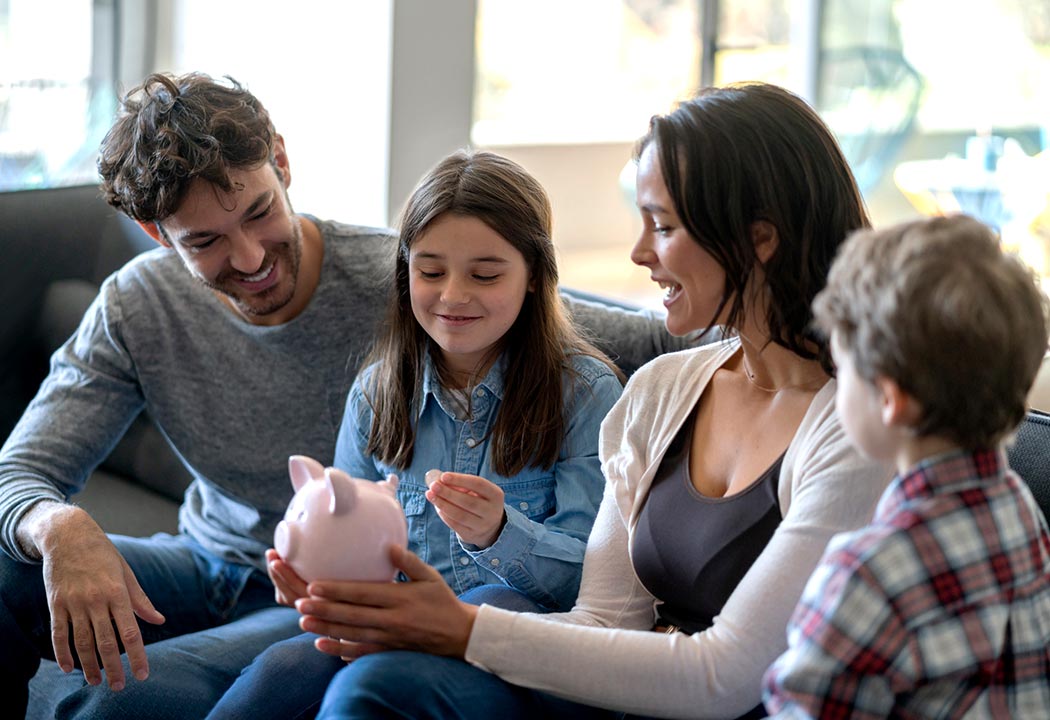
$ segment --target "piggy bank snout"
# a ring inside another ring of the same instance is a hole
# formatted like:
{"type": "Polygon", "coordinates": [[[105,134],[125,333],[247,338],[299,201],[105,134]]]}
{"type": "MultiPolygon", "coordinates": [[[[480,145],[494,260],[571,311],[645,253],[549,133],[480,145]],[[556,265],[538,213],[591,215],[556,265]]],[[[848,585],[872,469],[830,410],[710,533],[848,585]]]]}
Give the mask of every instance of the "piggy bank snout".
{"type": "Polygon", "coordinates": [[[282,520],[278,524],[275,531],[274,542],[274,547],[281,558],[287,561],[293,560],[296,555],[296,551],[300,543],[298,541],[299,527],[286,520],[282,520]]]}

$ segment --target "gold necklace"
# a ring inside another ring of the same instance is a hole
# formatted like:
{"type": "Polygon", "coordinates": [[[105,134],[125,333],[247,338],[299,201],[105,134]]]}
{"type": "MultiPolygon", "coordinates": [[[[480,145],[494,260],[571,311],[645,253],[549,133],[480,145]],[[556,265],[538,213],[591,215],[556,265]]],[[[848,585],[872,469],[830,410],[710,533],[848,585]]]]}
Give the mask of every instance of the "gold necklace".
{"type": "Polygon", "coordinates": [[[815,389],[823,385],[827,381],[823,378],[819,378],[803,383],[785,385],[779,388],[765,386],[758,383],[755,378],[755,374],[748,364],[746,353],[742,354],[742,362],[744,373],[746,378],[752,386],[759,390],[770,393],[778,393],[784,390],[802,390],[815,389]]]}

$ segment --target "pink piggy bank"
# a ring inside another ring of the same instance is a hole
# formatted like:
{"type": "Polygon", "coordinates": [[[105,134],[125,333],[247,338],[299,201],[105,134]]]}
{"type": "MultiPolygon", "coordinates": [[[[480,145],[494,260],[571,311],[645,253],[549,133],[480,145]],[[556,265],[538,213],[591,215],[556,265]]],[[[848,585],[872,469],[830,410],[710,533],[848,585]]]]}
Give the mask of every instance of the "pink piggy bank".
{"type": "Polygon", "coordinates": [[[392,581],[398,572],[389,559],[389,546],[393,543],[405,548],[407,541],[406,517],[396,495],[397,478],[393,475],[381,483],[352,478],[337,468],[324,468],[317,460],[304,456],[292,456],[289,460],[289,473],[296,492],[275,532],[274,547],[295,572],[307,582],[318,580],[392,581]]]}

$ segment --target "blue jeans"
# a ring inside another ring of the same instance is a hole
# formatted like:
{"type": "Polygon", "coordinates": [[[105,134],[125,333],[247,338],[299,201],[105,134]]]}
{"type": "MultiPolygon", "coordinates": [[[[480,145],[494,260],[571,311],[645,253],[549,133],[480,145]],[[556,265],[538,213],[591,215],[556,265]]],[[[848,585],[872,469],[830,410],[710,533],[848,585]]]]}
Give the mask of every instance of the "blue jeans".
{"type": "Polygon", "coordinates": [[[53,660],[49,616],[40,566],[19,563],[0,553],[0,693],[17,718],[28,709],[28,717],[141,718],[202,718],[255,655],[269,645],[299,632],[296,611],[275,605],[273,587],[266,575],[253,567],[227,562],[210,555],[188,538],[158,535],[148,538],[111,537],[151,601],[167,620],[160,626],[139,622],[150,666],[150,677],[141,683],[132,676],[125,656],[126,688],[119,692],[112,692],[104,680],[100,686],[88,686],[79,670],[64,674],[53,661],[41,663],[42,658],[53,660]]]}
{"type": "Polygon", "coordinates": [[[448,720],[533,720],[537,718],[548,720],[612,720],[624,717],[620,713],[582,705],[537,691],[513,685],[462,660],[406,651],[391,651],[361,657],[342,669],[331,682],[316,720],[379,719],[390,718],[448,720]]]}
{"type": "MultiPolygon", "coordinates": [[[[315,717],[330,682],[348,664],[340,658],[320,652],[312,645],[318,635],[305,633],[296,637],[277,643],[263,652],[241,674],[208,716],[208,720],[236,720],[249,717],[253,720],[302,720],[315,717]]],[[[523,594],[506,586],[484,585],[464,592],[459,599],[474,604],[485,603],[506,609],[522,612],[544,612],[542,608],[523,594]]]]}

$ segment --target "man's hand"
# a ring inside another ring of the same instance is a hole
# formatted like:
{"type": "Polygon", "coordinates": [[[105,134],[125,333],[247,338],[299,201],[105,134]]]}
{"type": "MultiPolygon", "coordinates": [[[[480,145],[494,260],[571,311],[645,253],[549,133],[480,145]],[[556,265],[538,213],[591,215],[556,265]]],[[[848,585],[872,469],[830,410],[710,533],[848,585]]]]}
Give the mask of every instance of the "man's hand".
{"type": "Polygon", "coordinates": [[[296,606],[303,615],[299,623],[303,629],[323,636],[314,643],[322,651],[349,660],[373,652],[389,649],[407,649],[460,658],[464,657],[478,607],[459,601],[438,572],[407,550],[392,545],[391,561],[409,578],[410,582],[353,582],[319,581],[308,584],[310,596],[297,602],[296,606]]]}
{"type": "Polygon", "coordinates": [[[278,603],[291,607],[295,605],[296,600],[307,596],[307,584],[281,557],[275,549],[271,548],[265,552],[268,574],[275,587],[275,598],[278,603]]]}
{"type": "Polygon", "coordinates": [[[165,618],[151,604],[125,560],[99,526],[79,507],[44,501],[33,507],[20,524],[20,537],[29,549],[39,553],[43,561],[43,577],[51,618],[53,647],[56,661],[66,673],[74,668],[69,635],[71,625],[74,646],[86,679],[92,685],[101,684],[100,657],[111,689],[122,690],[126,682],[120,656],[120,642],[127,654],[132,673],[141,681],[149,675],[148,663],[136,616],[151,624],[162,624],[165,618]]]}
{"type": "Polygon", "coordinates": [[[432,482],[428,480],[429,488],[425,496],[434,506],[440,518],[464,542],[482,548],[490,547],[499,536],[505,521],[504,492],[498,485],[478,476],[460,473],[444,472],[432,482]]]}

